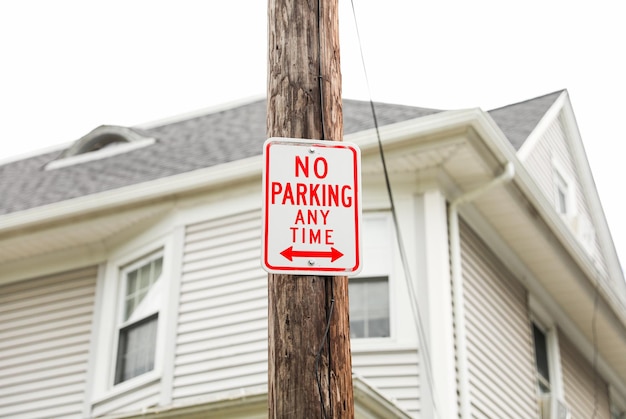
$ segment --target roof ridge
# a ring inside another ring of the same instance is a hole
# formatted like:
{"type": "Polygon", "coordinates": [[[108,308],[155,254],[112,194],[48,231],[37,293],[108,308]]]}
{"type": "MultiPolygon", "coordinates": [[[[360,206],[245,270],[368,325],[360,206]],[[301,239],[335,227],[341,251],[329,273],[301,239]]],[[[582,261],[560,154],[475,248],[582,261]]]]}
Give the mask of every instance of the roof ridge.
{"type": "Polygon", "coordinates": [[[529,103],[534,101],[543,99],[552,95],[560,96],[563,92],[567,92],[567,89],[561,89],[555,91],[532,98],[505,105],[500,107],[494,108],[487,111],[491,112],[500,110],[512,107],[519,106],[519,105],[529,103]]]}
{"type": "Polygon", "coordinates": [[[491,110],[487,112],[504,133],[515,150],[519,150],[540,121],[549,109],[553,107],[557,100],[567,91],[564,89],[544,95],[491,110]]]}

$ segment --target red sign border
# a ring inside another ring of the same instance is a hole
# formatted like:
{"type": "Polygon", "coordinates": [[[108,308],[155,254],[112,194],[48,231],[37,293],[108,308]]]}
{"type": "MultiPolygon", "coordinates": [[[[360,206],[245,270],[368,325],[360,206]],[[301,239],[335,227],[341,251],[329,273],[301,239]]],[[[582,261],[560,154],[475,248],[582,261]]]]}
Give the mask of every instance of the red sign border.
{"type": "Polygon", "coordinates": [[[264,269],[270,273],[293,273],[316,274],[340,273],[354,275],[362,269],[360,226],[361,221],[360,212],[361,197],[359,149],[356,145],[348,142],[299,139],[272,137],[265,141],[264,148],[265,165],[263,175],[264,186],[263,205],[263,230],[264,236],[263,240],[262,259],[264,269]],[[269,196],[270,190],[269,186],[270,178],[269,170],[270,164],[270,146],[279,144],[305,145],[314,147],[347,149],[352,153],[353,167],[352,179],[354,183],[355,195],[354,205],[355,247],[355,256],[356,265],[351,268],[346,268],[295,266],[279,266],[271,265],[268,260],[269,254],[268,248],[269,244],[269,196]]]}

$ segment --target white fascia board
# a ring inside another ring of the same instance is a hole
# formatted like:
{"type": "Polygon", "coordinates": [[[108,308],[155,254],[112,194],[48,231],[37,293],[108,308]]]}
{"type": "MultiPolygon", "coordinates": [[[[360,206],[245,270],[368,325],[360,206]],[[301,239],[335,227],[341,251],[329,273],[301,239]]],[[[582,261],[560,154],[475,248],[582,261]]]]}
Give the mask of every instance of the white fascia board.
{"type": "Polygon", "coordinates": [[[590,209],[590,215],[594,223],[594,227],[599,238],[601,248],[604,253],[608,267],[611,276],[624,282],[624,276],[613,240],[598,192],[584,147],[582,139],[569,98],[564,103],[562,109],[562,114],[570,140],[570,145],[574,161],[577,169],[577,173],[590,209]]]}
{"type": "Polygon", "coordinates": [[[561,115],[565,122],[565,129],[568,133],[569,142],[581,184],[585,195],[591,208],[590,214],[595,223],[595,227],[600,227],[597,231],[605,257],[609,258],[607,262],[611,276],[618,278],[624,281],[624,277],[612,237],[607,222],[584,148],[583,142],[580,134],[573,109],[567,91],[563,91],[543,117],[517,153],[517,157],[524,162],[527,157],[550,125],[561,115]]]}
{"type": "Polygon", "coordinates": [[[589,278],[597,278],[598,272],[592,261],[573,234],[562,221],[550,202],[539,189],[537,185],[526,168],[517,157],[515,151],[493,119],[484,113],[481,117],[477,118],[474,126],[488,148],[496,155],[514,164],[515,174],[513,181],[520,189],[523,194],[534,206],[555,235],[565,247],[570,255],[577,261],[589,278]]]}
{"type": "Polygon", "coordinates": [[[261,176],[262,166],[262,155],[253,157],[159,179],[112,190],[89,195],[1,216],[0,217],[0,234],[11,231],[59,222],[94,212],[102,212],[116,207],[140,204],[152,200],[169,196],[175,196],[230,182],[241,181],[251,177],[261,176]]]}
{"type": "MultiPolygon", "coordinates": [[[[587,280],[587,284],[592,291],[598,284],[602,283],[601,276],[592,259],[583,248],[572,232],[564,223],[548,199],[541,191],[525,167],[516,156],[515,151],[493,119],[486,113],[482,112],[476,115],[476,119],[471,122],[473,127],[483,140],[483,144],[499,159],[512,162],[515,169],[515,176],[511,182],[519,188],[523,195],[537,211],[540,217],[546,224],[559,243],[561,243],[567,252],[577,264],[587,280]]],[[[598,289],[604,301],[619,321],[621,330],[626,327],[625,307],[616,306],[615,298],[609,295],[607,290],[599,285],[598,289]]]]}
{"type": "Polygon", "coordinates": [[[622,379],[602,356],[594,352],[593,345],[583,334],[578,327],[569,317],[529,269],[509,247],[495,231],[493,225],[486,221],[475,208],[465,208],[463,214],[470,222],[472,226],[485,240],[488,245],[523,284],[529,292],[528,305],[535,314],[539,315],[540,320],[550,326],[557,324],[562,331],[577,347],[590,363],[597,357],[598,368],[603,377],[608,380],[609,384],[626,393],[626,387],[622,379]]]}
{"type": "MultiPolygon", "coordinates": [[[[404,143],[414,145],[421,140],[426,141],[432,136],[437,135],[437,137],[450,133],[466,132],[468,126],[482,111],[476,108],[473,109],[446,111],[397,123],[384,126],[378,129],[382,141],[385,147],[396,146],[400,146],[404,143]]],[[[359,146],[363,155],[370,152],[378,152],[378,141],[376,128],[370,129],[347,135],[343,138],[347,141],[353,142],[359,146]]]]}

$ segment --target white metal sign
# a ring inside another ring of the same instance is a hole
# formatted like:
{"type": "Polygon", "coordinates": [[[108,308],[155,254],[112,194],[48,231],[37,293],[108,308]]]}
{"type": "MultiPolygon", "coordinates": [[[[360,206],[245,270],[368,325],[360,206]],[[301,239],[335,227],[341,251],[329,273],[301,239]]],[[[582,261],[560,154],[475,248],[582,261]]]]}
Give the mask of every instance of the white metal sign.
{"type": "Polygon", "coordinates": [[[315,275],[356,275],[362,267],[361,232],[361,184],[360,151],[355,144],[343,142],[281,138],[269,138],[264,145],[263,200],[263,234],[262,265],[265,270],[272,273],[315,275]]]}

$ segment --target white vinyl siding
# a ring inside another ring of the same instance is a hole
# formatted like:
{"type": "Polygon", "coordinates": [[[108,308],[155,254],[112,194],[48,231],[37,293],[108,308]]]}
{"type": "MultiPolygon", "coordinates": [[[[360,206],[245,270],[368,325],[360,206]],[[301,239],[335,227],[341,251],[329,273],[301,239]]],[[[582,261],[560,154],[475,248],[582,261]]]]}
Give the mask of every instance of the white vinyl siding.
{"type": "Polygon", "coordinates": [[[569,210],[576,214],[566,221],[575,235],[594,260],[601,271],[606,275],[606,266],[601,251],[599,242],[593,230],[593,224],[590,214],[575,167],[574,161],[569,149],[563,123],[558,117],[548,128],[544,134],[529,152],[524,161],[524,165],[548,200],[554,204],[555,210],[558,209],[557,194],[556,190],[559,177],[565,175],[572,183],[569,188],[569,192],[574,196],[569,197],[567,203],[576,207],[569,210]],[[558,168],[555,167],[555,162],[558,162],[558,168]]]}
{"type": "Polygon", "coordinates": [[[267,275],[260,267],[260,245],[261,223],[260,212],[253,211],[187,226],[184,248],[177,343],[175,358],[173,398],[175,403],[201,398],[214,400],[234,394],[241,395],[245,390],[267,385],[267,275]]]}
{"type": "Polygon", "coordinates": [[[471,409],[473,417],[538,417],[532,335],[527,308],[525,291],[512,275],[466,224],[461,223],[462,268],[464,285],[471,409]]]}
{"type": "MultiPolygon", "coordinates": [[[[239,397],[246,392],[263,391],[267,389],[268,360],[267,321],[267,273],[260,268],[261,225],[260,211],[251,211],[187,225],[185,236],[178,325],[172,394],[174,404],[198,403],[230,397],[239,397]]],[[[384,347],[353,349],[353,372],[362,377],[386,397],[395,400],[403,408],[415,414],[419,409],[419,395],[418,352],[416,347],[398,347],[392,342],[387,342],[384,347]]],[[[364,231],[368,230],[368,219],[364,216],[364,231]]]]}
{"type": "Polygon", "coordinates": [[[546,394],[553,392],[553,389],[551,383],[554,379],[550,373],[550,368],[551,362],[549,354],[548,339],[544,330],[536,324],[532,324],[534,343],[535,361],[537,376],[537,384],[539,393],[546,394]]]}
{"type": "Polygon", "coordinates": [[[386,350],[379,349],[373,350],[353,350],[352,355],[353,373],[363,378],[371,385],[387,397],[396,401],[399,406],[410,413],[413,417],[417,417],[420,409],[419,400],[419,362],[418,353],[415,348],[397,348],[386,350]]]}
{"type": "Polygon", "coordinates": [[[585,418],[610,419],[610,410],[608,385],[604,381],[593,369],[591,364],[584,358],[569,339],[564,334],[559,333],[559,343],[562,368],[564,395],[565,404],[569,407],[573,418],[585,418]]]}
{"type": "Polygon", "coordinates": [[[0,287],[0,384],[0,417],[13,418],[81,418],[85,396],[86,376],[97,272],[94,267],[21,282],[0,287]]]}

